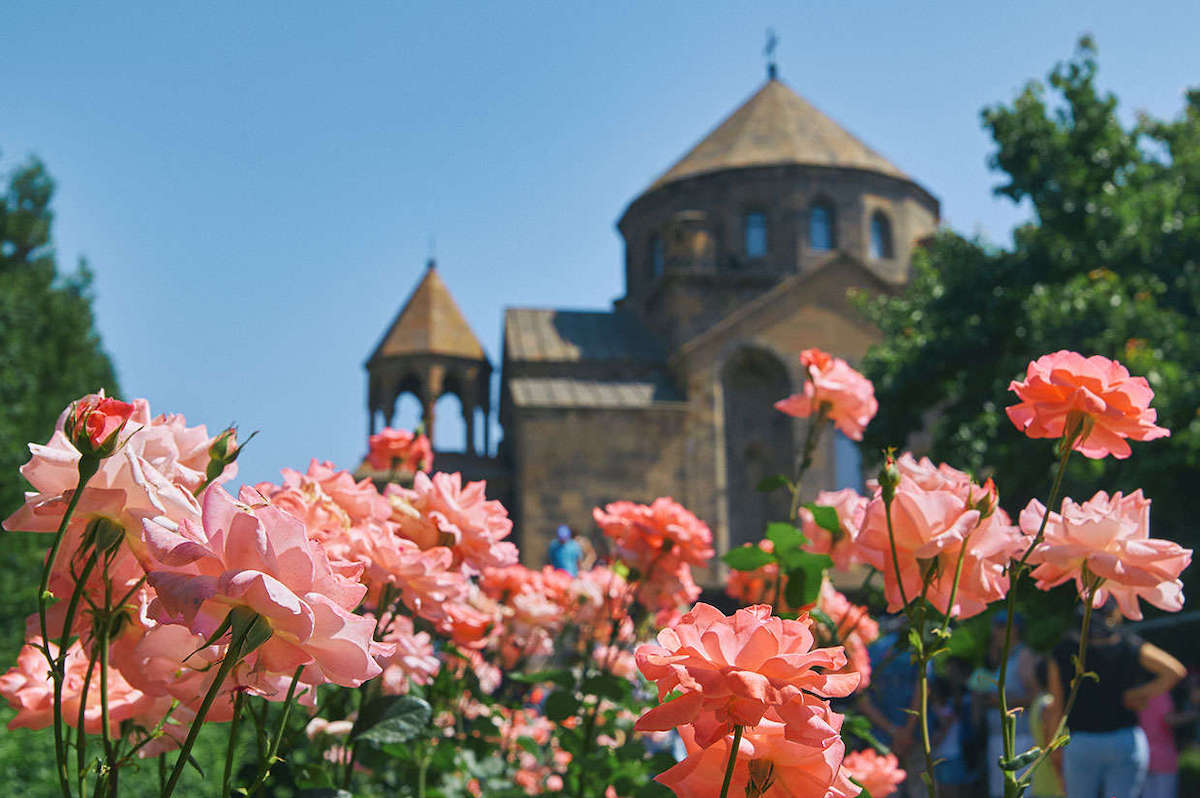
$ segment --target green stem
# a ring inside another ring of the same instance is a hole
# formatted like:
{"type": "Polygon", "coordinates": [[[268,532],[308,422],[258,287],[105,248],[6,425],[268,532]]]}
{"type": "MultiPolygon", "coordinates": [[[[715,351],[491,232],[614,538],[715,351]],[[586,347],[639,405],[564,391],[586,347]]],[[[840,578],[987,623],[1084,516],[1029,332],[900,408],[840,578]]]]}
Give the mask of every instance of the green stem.
{"type": "Polygon", "coordinates": [[[800,457],[797,461],[794,476],[792,482],[792,499],[788,517],[789,521],[794,521],[798,512],[800,501],[800,486],[803,478],[813,462],[815,451],[827,419],[829,409],[827,403],[822,403],[815,416],[810,417],[802,452],[800,457]]]}
{"type": "Polygon", "coordinates": [[[229,798],[232,787],[233,767],[236,756],[236,749],[241,715],[245,697],[245,691],[238,690],[235,697],[232,717],[227,746],[224,772],[222,784],[222,798],[229,798]]]}
{"type": "Polygon", "coordinates": [[[295,671],[285,698],[278,730],[271,742],[265,762],[247,794],[254,795],[265,783],[269,776],[270,770],[277,759],[278,750],[286,729],[298,683],[305,666],[301,665],[295,671]]]}
{"type": "Polygon", "coordinates": [[[108,613],[106,600],[106,611],[99,624],[100,634],[96,644],[99,648],[101,723],[101,729],[109,786],[108,795],[116,796],[117,770],[115,751],[111,737],[108,692],[109,629],[111,622],[108,613]]]}
{"type": "Polygon", "coordinates": [[[728,798],[729,791],[736,762],[737,755],[743,733],[743,728],[740,724],[734,727],[734,733],[729,755],[720,792],[719,798],[728,798]]]}
{"type": "Polygon", "coordinates": [[[54,727],[56,762],[56,769],[63,798],[70,798],[71,794],[63,724],[61,699],[65,651],[59,651],[58,656],[54,657],[50,655],[47,616],[47,604],[49,580],[71,518],[82,496],[86,484],[99,468],[99,460],[89,457],[81,457],[77,467],[78,478],[77,485],[68,502],[67,508],[55,534],[54,540],[43,567],[37,597],[38,614],[43,650],[49,664],[55,688],[54,714],[54,727]]]}
{"type": "MultiPolygon", "coordinates": [[[[1063,439],[1057,472],[1053,481],[1047,504],[1038,531],[1018,562],[1010,568],[1010,584],[1006,601],[1006,620],[1005,633],[998,676],[998,696],[1002,725],[1002,740],[1005,759],[1012,759],[1015,755],[1016,718],[1009,712],[1007,700],[1006,682],[1008,663],[1012,640],[1013,622],[1018,585],[1025,572],[1027,560],[1043,539],[1050,515],[1059,498],[1063,480],[1074,442],[1063,439]]],[[[1017,798],[1020,794],[1015,771],[1005,771],[1005,798],[1017,798]]]]}
{"type": "Polygon", "coordinates": [[[1075,672],[1072,679],[1068,699],[1064,705],[1060,719],[1053,736],[1049,738],[1044,750],[1034,761],[1026,772],[1026,783],[1031,780],[1035,771],[1051,753],[1058,748],[1057,742],[1066,731],[1069,714],[1077,699],[1080,686],[1086,673],[1086,663],[1087,643],[1090,632],[1090,625],[1093,612],[1093,598],[1103,579],[1098,577],[1087,592],[1086,601],[1081,627],[1081,637],[1075,663],[1075,672]]]}
{"type": "Polygon", "coordinates": [[[964,539],[957,559],[956,566],[946,611],[941,629],[943,640],[948,630],[951,616],[956,599],[965,557],[971,534],[969,533],[964,539]]]}
{"type": "Polygon", "coordinates": [[[923,655],[920,660],[919,693],[920,700],[919,709],[922,743],[925,762],[925,770],[924,777],[930,798],[938,798],[938,788],[935,775],[928,719],[928,659],[923,655]]]}
{"type": "Polygon", "coordinates": [[[431,754],[427,747],[423,746],[423,751],[419,763],[418,771],[417,798],[426,798],[426,791],[427,771],[431,761],[431,754]]]}
{"type": "Polygon", "coordinates": [[[891,510],[893,501],[885,499],[884,503],[889,542],[891,550],[893,567],[898,589],[901,597],[903,606],[907,607],[909,603],[903,584],[899,567],[898,558],[898,552],[895,540],[895,536],[891,510]]]}
{"type": "Polygon", "coordinates": [[[77,788],[81,798],[86,798],[86,782],[85,778],[86,760],[86,714],[88,694],[97,662],[98,651],[94,646],[89,658],[86,676],[81,688],[80,700],[76,731],[77,735],[76,741],[77,788]]]}
{"type": "Polygon", "coordinates": [[[205,695],[190,728],[162,794],[161,798],[170,798],[188,762],[191,751],[211,707],[229,675],[240,660],[243,647],[254,623],[244,625],[240,634],[235,631],[215,678],[205,695]]]}

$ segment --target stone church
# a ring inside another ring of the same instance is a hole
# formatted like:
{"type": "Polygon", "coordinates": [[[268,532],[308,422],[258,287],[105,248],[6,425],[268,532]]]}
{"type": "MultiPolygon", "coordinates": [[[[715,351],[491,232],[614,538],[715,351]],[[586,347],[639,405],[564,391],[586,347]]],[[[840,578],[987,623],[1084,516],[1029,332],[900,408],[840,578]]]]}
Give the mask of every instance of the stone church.
{"type": "MultiPolygon", "coordinates": [[[[497,409],[502,435],[494,450],[489,439],[492,365],[434,267],[430,267],[366,363],[371,432],[391,422],[398,397],[409,392],[420,400],[427,429],[434,425],[434,403],[447,392],[460,398],[467,427],[466,452],[437,452],[436,468],[488,480],[489,494],[504,501],[515,519],[515,536],[527,565],[539,566],[556,527],[566,522],[579,534],[595,534],[591,508],[620,498],[644,502],[668,495],[679,501],[712,526],[718,552],[760,538],[766,522],[786,517],[786,497],[753,490],[763,476],[789,472],[805,423],[776,412],[771,405],[803,385],[797,355],[805,348],[818,347],[857,363],[879,334],[849,300],[853,292],[887,292],[906,281],[913,244],[936,231],[940,203],[928,190],[778,80],[772,72],[765,84],[627,205],[616,225],[625,242],[625,293],[610,309],[587,311],[511,307],[505,311],[497,409]]],[[[839,434],[824,439],[806,491],[862,485],[861,461],[856,445],[839,434]]]]}

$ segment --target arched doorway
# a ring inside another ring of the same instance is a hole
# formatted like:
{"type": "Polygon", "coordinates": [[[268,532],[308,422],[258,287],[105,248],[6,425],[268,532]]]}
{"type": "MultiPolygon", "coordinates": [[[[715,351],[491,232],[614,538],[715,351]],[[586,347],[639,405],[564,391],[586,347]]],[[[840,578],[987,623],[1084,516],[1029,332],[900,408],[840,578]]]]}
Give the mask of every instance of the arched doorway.
{"type": "Polygon", "coordinates": [[[769,493],[758,492],[754,489],[766,477],[779,473],[791,475],[793,455],[792,419],[774,409],[772,404],[792,393],[786,368],[776,356],[762,349],[746,348],[734,353],[721,372],[725,442],[725,465],[730,548],[761,540],[768,522],[786,520],[790,497],[782,490],[769,493]]]}

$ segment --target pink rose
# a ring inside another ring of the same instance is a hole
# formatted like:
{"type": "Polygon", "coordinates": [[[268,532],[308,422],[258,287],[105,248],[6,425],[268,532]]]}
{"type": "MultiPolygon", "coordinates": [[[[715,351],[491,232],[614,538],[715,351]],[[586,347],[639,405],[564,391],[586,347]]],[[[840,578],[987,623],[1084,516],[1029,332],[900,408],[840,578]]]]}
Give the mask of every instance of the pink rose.
{"type": "Polygon", "coordinates": [[[1110,454],[1119,459],[1129,458],[1131,451],[1126,439],[1146,441],[1171,435],[1169,430],[1155,425],[1156,411],[1148,407],[1154,395],[1145,378],[1132,376],[1120,363],[1098,355],[1086,358],[1079,353],[1063,350],[1039,358],[1029,364],[1025,381],[1011,381],[1009,388],[1023,401],[1005,409],[1012,422],[1030,438],[1061,438],[1067,431],[1068,417],[1073,413],[1088,418],[1083,434],[1073,447],[1089,458],[1100,459],[1110,454]]]}
{"type": "Polygon", "coordinates": [[[861,441],[864,429],[877,412],[878,406],[872,383],[840,358],[834,357],[816,348],[803,350],[799,358],[807,376],[802,392],[776,402],[775,408],[788,415],[801,418],[807,417],[818,411],[824,406],[829,418],[842,433],[853,440],[861,441]]]}
{"type": "Polygon", "coordinates": [[[640,731],[659,731],[691,724],[701,745],[709,745],[732,731],[734,725],[754,726],[768,714],[786,723],[790,738],[818,745],[838,735],[827,698],[848,696],[858,684],[858,674],[833,674],[847,663],[842,648],[816,648],[808,616],[794,621],[773,617],[769,605],[758,605],[737,611],[730,618],[707,604],[699,603],[674,626],[660,631],[657,644],[638,647],[635,658],[643,676],[657,684],[660,700],[676,690],[682,695],[645,712],[634,727],[640,731]]]}
{"type": "Polygon", "coordinates": [[[253,489],[243,488],[240,505],[219,485],[206,492],[202,518],[185,518],[176,523],[161,518],[143,523],[143,541],[157,565],[149,571],[149,582],[156,590],[164,621],[186,623],[195,634],[210,636],[234,607],[248,607],[269,624],[273,636],[251,654],[260,671],[288,674],[305,664],[307,679],[355,687],[382,672],[374,657],[384,645],[373,642],[374,623],[352,612],[367,591],[356,579],[362,567],[330,562],[322,550],[310,541],[300,520],[262,501],[253,489]]]}
{"type": "Polygon", "coordinates": [[[843,770],[869,793],[872,798],[884,798],[897,792],[907,775],[905,771],[899,767],[899,761],[895,754],[880,756],[873,748],[847,754],[843,761],[843,770]]]}
{"type": "Polygon", "coordinates": [[[370,436],[367,463],[377,471],[399,470],[412,473],[431,470],[433,457],[432,447],[427,436],[421,434],[415,435],[411,432],[387,427],[377,434],[370,436]]]}
{"type": "Polygon", "coordinates": [[[455,565],[464,564],[473,571],[513,564],[518,560],[517,548],[512,543],[504,540],[511,532],[512,524],[507,511],[500,502],[486,499],[486,485],[483,481],[463,483],[460,474],[436,473],[432,475],[417,473],[411,489],[389,484],[384,492],[392,502],[393,512],[391,519],[396,525],[400,535],[413,541],[423,550],[444,545],[452,551],[455,565]]]}
{"type": "MultiPolygon", "coordinates": [[[[1142,620],[1139,597],[1164,610],[1178,611],[1184,606],[1180,572],[1190,564],[1192,552],[1171,541],[1150,538],[1148,533],[1150,502],[1139,490],[1127,496],[1117,493],[1111,496],[1102,491],[1083,504],[1064,498],[1061,514],[1051,513],[1046,525],[1044,539],[1030,555],[1028,562],[1037,566],[1032,573],[1040,589],[1047,590],[1071,579],[1075,580],[1081,597],[1086,594],[1088,576],[1104,579],[1093,598],[1093,606],[1101,606],[1111,593],[1126,618],[1142,620]]],[[[1020,527],[1031,537],[1036,534],[1046,512],[1042,504],[1034,499],[1020,514],[1020,527]]]]}

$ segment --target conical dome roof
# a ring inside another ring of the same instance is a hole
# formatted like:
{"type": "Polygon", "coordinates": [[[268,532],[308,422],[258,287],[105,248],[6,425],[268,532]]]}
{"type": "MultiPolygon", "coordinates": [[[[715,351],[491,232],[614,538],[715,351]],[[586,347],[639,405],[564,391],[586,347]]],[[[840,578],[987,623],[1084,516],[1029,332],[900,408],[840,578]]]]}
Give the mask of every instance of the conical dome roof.
{"type": "Polygon", "coordinates": [[[684,178],[723,170],[767,165],[794,164],[855,168],[877,172],[911,181],[906,174],[777,79],[771,79],[651,185],[647,192],[684,178]]]}
{"type": "Polygon", "coordinates": [[[483,349],[431,261],[426,272],[376,348],[368,362],[390,357],[410,355],[440,355],[487,360],[483,349]]]}

